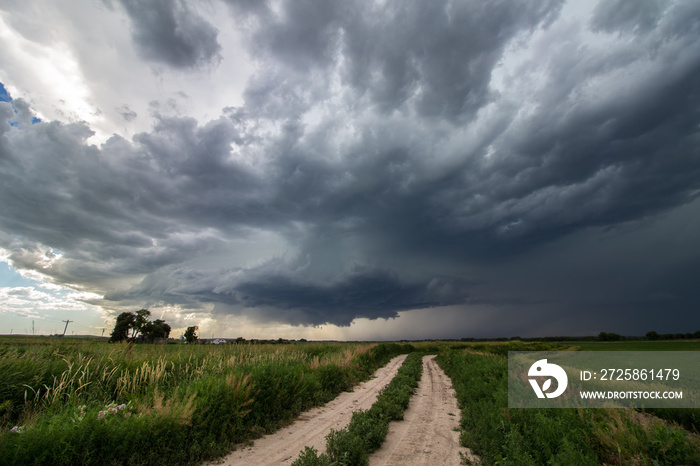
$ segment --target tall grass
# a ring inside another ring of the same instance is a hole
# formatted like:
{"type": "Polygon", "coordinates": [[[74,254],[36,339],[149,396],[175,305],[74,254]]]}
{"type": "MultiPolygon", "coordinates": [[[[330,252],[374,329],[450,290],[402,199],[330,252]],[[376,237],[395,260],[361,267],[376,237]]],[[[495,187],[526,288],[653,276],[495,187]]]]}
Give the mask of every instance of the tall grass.
{"type": "Polygon", "coordinates": [[[656,464],[700,464],[700,443],[697,437],[675,425],[630,409],[509,409],[507,397],[507,357],[500,355],[503,350],[495,345],[492,352],[475,353],[470,350],[448,350],[438,356],[437,361],[452,380],[462,412],[462,443],[480,456],[484,464],[520,464],[527,465],[550,464],[656,464]]]}
{"type": "Polygon", "coordinates": [[[160,464],[164,463],[187,464],[224,455],[236,444],[271,431],[288,422],[303,410],[327,401],[366,377],[396,354],[412,351],[411,345],[324,343],[273,345],[229,345],[225,346],[175,345],[109,345],[102,343],[18,346],[0,345],[0,459],[10,464],[160,464]]]}

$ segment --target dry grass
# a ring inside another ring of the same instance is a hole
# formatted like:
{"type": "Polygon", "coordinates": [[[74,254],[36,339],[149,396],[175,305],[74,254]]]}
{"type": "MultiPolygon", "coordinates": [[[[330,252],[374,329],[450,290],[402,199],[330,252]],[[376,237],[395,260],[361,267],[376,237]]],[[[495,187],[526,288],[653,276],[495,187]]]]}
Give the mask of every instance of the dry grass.
{"type": "Polygon", "coordinates": [[[149,361],[143,362],[133,373],[128,370],[122,370],[116,382],[116,394],[117,398],[121,398],[125,393],[137,393],[141,388],[150,386],[157,387],[166,382],[175,367],[174,363],[166,360],[164,356],[153,362],[149,361]]]}
{"type": "Polygon", "coordinates": [[[239,405],[239,410],[238,414],[240,417],[244,417],[252,411],[246,407],[250,406],[255,400],[253,393],[253,385],[250,379],[249,373],[242,377],[236,374],[229,374],[226,378],[226,383],[234,392],[240,396],[242,400],[239,405]]]}
{"type": "Polygon", "coordinates": [[[137,413],[141,415],[149,415],[154,413],[159,416],[169,418],[181,425],[191,425],[192,416],[197,408],[196,400],[197,394],[194,393],[183,399],[172,397],[166,399],[165,395],[156,388],[151,400],[145,399],[139,400],[135,405],[137,413]]]}

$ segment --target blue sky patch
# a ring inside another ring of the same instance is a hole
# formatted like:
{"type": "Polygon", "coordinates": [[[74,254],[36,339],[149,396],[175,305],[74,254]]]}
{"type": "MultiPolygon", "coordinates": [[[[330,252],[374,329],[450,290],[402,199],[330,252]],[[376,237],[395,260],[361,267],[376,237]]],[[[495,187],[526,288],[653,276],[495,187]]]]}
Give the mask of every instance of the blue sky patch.
{"type": "Polygon", "coordinates": [[[0,261],[0,287],[11,287],[34,286],[39,282],[26,278],[22,276],[6,262],[0,261]]]}
{"type": "Polygon", "coordinates": [[[12,100],[11,96],[9,94],[2,83],[0,83],[0,102],[11,102],[12,100]]]}

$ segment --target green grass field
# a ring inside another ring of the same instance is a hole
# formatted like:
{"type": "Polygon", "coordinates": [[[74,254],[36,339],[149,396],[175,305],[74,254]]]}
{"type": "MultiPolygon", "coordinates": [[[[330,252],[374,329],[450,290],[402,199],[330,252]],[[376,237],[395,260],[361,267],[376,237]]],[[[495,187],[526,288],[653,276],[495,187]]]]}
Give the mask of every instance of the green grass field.
{"type": "MultiPolygon", "coordinates": [[[[507,409],[507,351],[591,350],[596,351],[700,351],[699,341],[545,342],[421,342],[412,344],[330,343],[245,344],[241,345],[153,345],[109,344],[99,339],[12,336],[0,338],[0,456],[2,464],[195,464],[223,456],[237,445],[284,426],[304,410],[326,402],[365,378],[397,354],[415,352],[439,354],[438,362],[452,379],[462,411],[462,442],[481,456],[484,464],[700,464],[700,409],[631,410],[585,409],[507,409]]],[[[388,417],[380,408],[357,415],[354,426],[332,441],[349,447],[357,457],[365,458],[359,432],[381,432],[388,417]]],[[[391,405],[404,409],[413,386],[405,382],[400,404],[392,395],[391,405]]]]}
{"type": "Polygon", "coordinates": [[[462,443],[481,457],[483,464],[510,464],[525,465],[558,464],[593,465],[602,464],[629,465],[644,464],[653,465],[700,464],[700,437],[697,432],[698,410],[680,409],[657,410],[644,413],[629,409],[508,409],[508,359],[503,353],[504,347],[514,347],[510,342],[501,346],[497,344],[474,351],[470,349],[443,351],[438,358],[439,364],[452,379],[462,411],[462,443]]]}
{"type": "Polygon", "coordinates": [[[579,347],[581,350],[604,351],[700,351],[700,340],[666,340],[662,341],[615,341],[607,342],[603,341],[597,342],[563,342],[563,344],[579,347]]]}
{"type": "Polygon", "coordinates": [[[4,464],[192,464],[224,455],[237,444],[275,430],[290,421],[305,409],[324,403],[366,378],[395,355],[413,351],[413,346],[393,344],[312,343],[242,345],[154,345],[108,344],[98,340],[32,338],[0,340],[0,456],[4,464]]]}

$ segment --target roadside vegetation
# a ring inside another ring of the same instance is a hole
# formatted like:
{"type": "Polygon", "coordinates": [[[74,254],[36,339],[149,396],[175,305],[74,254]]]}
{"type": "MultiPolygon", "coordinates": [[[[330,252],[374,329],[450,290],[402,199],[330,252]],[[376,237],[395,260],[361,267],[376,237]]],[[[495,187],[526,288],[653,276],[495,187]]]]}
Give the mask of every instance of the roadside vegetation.
{"type": "Polygon", "coordinates": [[[236,445],[275,430],[290,421],[305,409],[325,403],[370,375],[396,355],[413,351],[412,345],[389,344],[303,343],[272,345],[161,345],[108,344],[95,342],[71,343],[53,339],[49,344],[0,344],[0,454],[3,464],[192,464],[224,455],[236,445]]]}
{"type": "Polygon", "coordinates": [[[371,408],[365,411],[361,410],[355,412],[346,428],[339,430],[332,430],[326,439],[327,443],[326,453],[320,454],[313,448],[307,447],[293,464],[295,466],[327,466],[331,465],[360,466],[369,464],[369,455],[380,447],[384,441],[388,432],[390,421],[403,420],[403,414],[408,406],[410,399],[418,385],[422,374],[422,357],[424,353],[415,353],[409,354],[397,374],[388,385],[384,388],[371,408]]]}
{"type": "Polygon", "coordinates": [[[662,465],[669,464],[700,464],[700,440],[694,420],[698,410],[668,410],[652,414],[629,409],[509,409],[507,387],[508,368],[507,351],[570,349],[577,348],[547,347],[548,343],[526,343],[511,342],[502,344],[475,344],[463,349],[447,349],[438,356],[437,361],[453,382],[461,409],[462,444],[481,457],[483,464],[520,464],[524,465],[557,464],[597,465],[602,463],[619,465],[634,464],[662,465]]]}
{"type": "Polygon", "coordinates": [[[325,403],[373,373],[397,354],[412,353],[370,410],[354,412],[350,425],[327,436],[327,453],[321,454],[308,448],[298,457],[296,465],[367,465],[368,456],[384,442],[390,421],[401,419],[421,376],[423,354],[439,354],[437,361],[453,382],[461,409],[461,442],[487,464],[636,464],[700,464],[700,409],[650,409],[644,412],[631,409],[508,409],[507,404],[507,351],[642,350],[695,350],[698,341],[501,341],[416,342],[411,344],[307,343],[203,345],[145,345],[129,343],[108,344],[99,340],[2,337],[0,341],[0,456],[2,464],[194,464],[221,457],[236,447],[291,422],[303,410],[325,403]]]}

